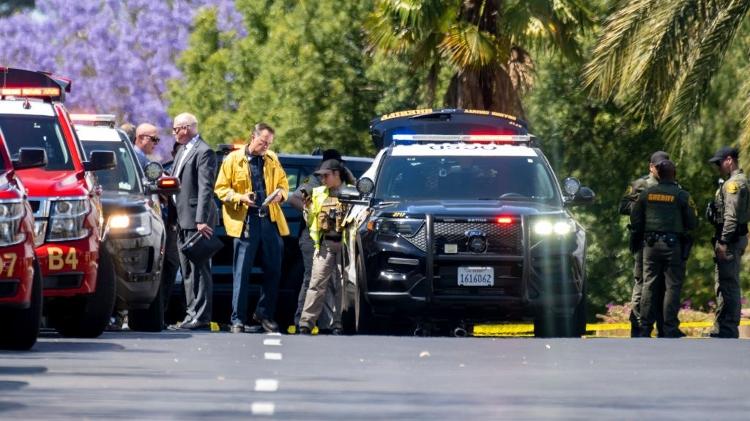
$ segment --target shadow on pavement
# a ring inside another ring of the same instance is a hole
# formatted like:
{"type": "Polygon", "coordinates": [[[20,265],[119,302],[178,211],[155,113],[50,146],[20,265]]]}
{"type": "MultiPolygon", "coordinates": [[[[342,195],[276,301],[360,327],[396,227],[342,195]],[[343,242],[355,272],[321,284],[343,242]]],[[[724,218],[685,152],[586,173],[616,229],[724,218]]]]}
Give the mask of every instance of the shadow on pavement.
{"type": "Polygon", "coordinates": [[[20,367],[0,366],[0,375],[7,375],[11,376],[22,375],[29,375],[45,373],[48,371],[47,367],[39,366],[20,367]]]}
{"type": "Polygon", "coordinates": [[[26,405],[20,403],[14,402],[1,402],[0,400],[0,412],[9,411],[14,411],[23,409],[27,407],[26,405]]]}
{"type": "Polygon", "coordinates": [[[80,342],[73,340],[69,342],[66,340],[58,340],[54,341],[39,341],[31,351],[32,353],[47,352],[69,352],[73,353],[82,352],[104,352],[119,351],[126,350],[124,346],[104,341],[96,342],[80,342]]]}

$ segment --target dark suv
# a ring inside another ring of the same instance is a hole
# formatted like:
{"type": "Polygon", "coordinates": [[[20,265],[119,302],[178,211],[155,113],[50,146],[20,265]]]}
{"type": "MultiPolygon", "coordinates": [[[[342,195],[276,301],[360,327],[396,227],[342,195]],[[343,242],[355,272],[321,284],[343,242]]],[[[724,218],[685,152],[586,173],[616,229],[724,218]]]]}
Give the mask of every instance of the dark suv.
{"type": "MultiPolygon", "coordinates": [[[[293,318],[296,308],[298,295],[304,272],[304,268],[300,249],[298,243],[300,234],[304,228],[302,213],[287,203],[282,203],[282,209],[290,229],[290,236],[283,237],[284,247],[284,255],[282,261],[282,270],[276,315],[277,321],[281,327],[293,324],[293,318]]],[[[216,232],[222,239],[224,246],[212,259],[212,270],[214,286],[213,320],[227,323],[231,313],[233,238],[226,235],[222,222],[216,228],[216,232]]],[[[278,157],[287,175],[290,193],[295,191],[308,177],[312,177],[321,160],[321,155],[284,154],[280,153],[278,157]]],[[[374,160],[370,158],[343,156],[345,164],[357,178],[368,169],[374,160]]],[[[256,301],[260,294],[260,287],[263,272],[259,261],[256,261],[251,272],[251,283],[248,296],[251,301],[256,301]]],[[[232,145],[221,145],[216,152],[219,162],[236,147],[232,145]]],[[[170,310],[170,319],[175,319],[183,315],[179,306],[171,305],[170,310]]],[[[175,288],[175,294],[179,294],[178,301],[184,296],[182,288],[175,288]]],[[[217,204],[221,209],[221,203],[217,200],[217,204]]],[[[257,259],[263,258],[259,252],[257,259]]]]}
{"type": "Polygon", "coordinates": [[[125,133],[114,127],[115,115],[74,114],[70,117],[75,123],[75,129],[86,153],[96,150],[111,151],[116,156],[117,166],[113,169],[97,172],[97,178],[102,188],[101,198],[105,228],[102,241],[112,258],[117,278],[117,309],[129,309],[129,329],[140,331],[160,331],[163,326],[163,300],[161,294],[161,277],[166,237],[165,225],[162,219],[157,193],[169,195],[179,191],[179,183],[173,177],[163,177],[160,163],[152,162],[147,165],[145,175],[137,159],[131,142],[125,133]]]}
{"type": "Polygon", "coordinates": [[[550,165],[523,122],[506,115],[470,110],[422,110],[415,114],[388,116],[372,121],[371,132],[377,146],[383,147],[371,169],[357,183],[357,190],[348,196],[356,222],[350,231],[346,258],[347,298],[344,307],[353,329],[371,331],[389,321],[409,321],[422,327],[446,326],[464,333],[475,323],[534,318],[537,336],[580,336],[585,330],[585,231],[571,216],[568,205],[593,201],[593,192],[572,178],[565,179],[561,188],[550,165]]]}

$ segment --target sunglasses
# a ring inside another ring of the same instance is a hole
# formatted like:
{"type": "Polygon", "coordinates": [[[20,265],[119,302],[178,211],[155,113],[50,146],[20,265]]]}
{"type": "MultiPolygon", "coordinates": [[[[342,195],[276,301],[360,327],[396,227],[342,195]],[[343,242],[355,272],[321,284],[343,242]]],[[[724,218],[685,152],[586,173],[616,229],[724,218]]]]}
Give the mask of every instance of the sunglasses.
{"type": "Polygon", "coordinates": [[[187,130],[193,124],[190,124],[181,126],[175,127],[174,126],[172,130],[175,134],[182,130],[187,130]]]}
{"type": "Polygon", "coordinates": [[[149,140],[155,144],[157,144],[160,142],[160,138],[156,136],[146,135],[142,135],[142,137],[149,138],[149,140]]]}

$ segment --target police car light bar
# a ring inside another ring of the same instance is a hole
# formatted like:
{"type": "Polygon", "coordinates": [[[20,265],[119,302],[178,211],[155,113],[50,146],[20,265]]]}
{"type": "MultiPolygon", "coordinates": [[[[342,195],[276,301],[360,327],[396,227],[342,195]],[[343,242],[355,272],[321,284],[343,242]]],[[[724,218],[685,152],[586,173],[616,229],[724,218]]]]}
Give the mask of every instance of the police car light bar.
{"type": "Polygon", "coordinates": [[[473,142],[496,143],[530,143],[534,137],[530,135],[451,135],[429,134],[395,134],[393,137],[393,143],[426,142],[460,142],[469,143],[473,142]]]}
{"type": "Polygon", "coordinates": [[[56,97],[60,96],[61,92],[60,88],[54,87],[13,87],[9,88],[0,88],[0,96],[29,97],[56,97]]]}
{"type": "Polygon", "coordinates": [[[113,114],[71,114],[70,117],[73,122],[90,123],[96,126],[109,126],[114,127],[116,119],[116,116],[113,114]]]}

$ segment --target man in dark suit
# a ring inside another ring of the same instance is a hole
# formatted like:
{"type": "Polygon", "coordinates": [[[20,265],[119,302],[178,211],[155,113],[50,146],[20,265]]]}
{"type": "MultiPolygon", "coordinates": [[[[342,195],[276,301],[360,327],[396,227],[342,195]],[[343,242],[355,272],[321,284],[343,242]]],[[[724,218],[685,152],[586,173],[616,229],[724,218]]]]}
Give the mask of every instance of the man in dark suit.
{"type": "MultiPolygon", "coordinates": [[[[178,245],[180,249],[191,236],[198,232],[207,237],[211,237],[218,218],[217,210],[213,196],[213,186],[216,170],[216,157],[214,152],[198,133],[197,120],[192,114],[182,113],[175,117],[173,128],[175,139],[180,145],[173,168],[173,175],[180,179],[181,190],[173,198],[177,210],[178,236],[178,245]]],[[[209,330],[212,310],[212,280],[209,260],[198,262],[191,261],[180,251],[180,264],[184,285],[187,310],[185,319],[170,328],[186,330],[209,330]]]]}

